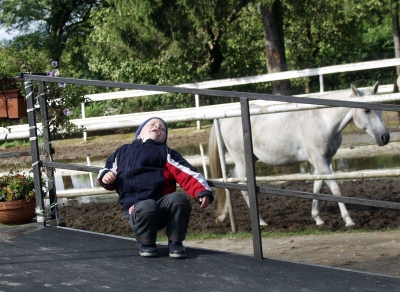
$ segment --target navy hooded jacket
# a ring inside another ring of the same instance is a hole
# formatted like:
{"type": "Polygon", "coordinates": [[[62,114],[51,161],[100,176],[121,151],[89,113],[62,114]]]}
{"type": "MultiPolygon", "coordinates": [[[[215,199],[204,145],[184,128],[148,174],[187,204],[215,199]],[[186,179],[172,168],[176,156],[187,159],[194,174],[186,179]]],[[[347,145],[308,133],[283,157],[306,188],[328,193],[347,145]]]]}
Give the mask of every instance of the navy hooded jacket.
{"type": "Polygon", "coordinates": [[[197,200],[206,195],[210,197],[210,204],[213,200],[213,194],[204,177],[176,151],[170,148],[165,144],[156,142],[150,139],[146,140],[145,142],[141,139],[135,139],[132,144],[126,144],[117,149],[114,154],[109,157],[106,162],[105,168],[100,171],[97,179],[100,185],[108,190],[115,190],[119,195],[119,202],[126,212],[133,205],[140,201],[150,199],[158,200],[163,196],[176,191],[176,182],[180,185],[186,193],[197,200]],[[117,174],[116,181],[112,184],[105,184],[101,181],[103,177],[108,171],[112,171],[117,174]]]}

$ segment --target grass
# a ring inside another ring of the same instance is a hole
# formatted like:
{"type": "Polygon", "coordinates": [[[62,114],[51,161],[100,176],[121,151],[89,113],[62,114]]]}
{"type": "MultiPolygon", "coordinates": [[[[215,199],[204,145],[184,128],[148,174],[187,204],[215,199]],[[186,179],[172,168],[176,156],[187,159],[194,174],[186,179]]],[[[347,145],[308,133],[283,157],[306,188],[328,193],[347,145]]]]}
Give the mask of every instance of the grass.
{"type": "Polygon", "coordinates": [[[5,149],[13,147],[26,147],[30,145],[30,142],[29,142],[25,140],[13,140],[9,141],[5,141],[2,143],[1,144],[1,148],[5,149]]]}

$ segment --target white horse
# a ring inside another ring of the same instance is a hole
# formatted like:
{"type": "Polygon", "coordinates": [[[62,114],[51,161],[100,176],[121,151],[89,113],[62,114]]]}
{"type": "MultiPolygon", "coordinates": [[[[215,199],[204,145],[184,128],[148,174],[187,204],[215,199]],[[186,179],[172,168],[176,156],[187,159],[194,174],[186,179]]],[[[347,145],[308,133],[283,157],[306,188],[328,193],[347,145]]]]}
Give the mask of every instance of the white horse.
{"type": "MultiPolygon", "coordinates": [[[[379,146],[386,145],[390,139],[390,135],[383,121],[381,111],[357,108],[335,107],[328,108],[251,116],[251,125],[253,148],[253,153],[256,159],[273,166],[279,166],[308,161],[313,165],[316,175],[325,175],[332,174],[332,160],[342,142],[341,132],[352,120],[358,128],[364,130],[374,138],[379,146]]],[[[230,173],[228,177],[246,177],[246,172],[241,117],[223,119],[220,124],[222,137],[229,152],[235,164],[234,170],[230,173]]],[[[212,127],[209,139],[209,158],[211,177],[216,178],[222,178],[214,127],[212,127]]],[[[339,97],[346,97],[370,95],[376,94],[378,87],[378,81],[371,89],[362,91],[352,85],[351,89],[324,94],[321,98],[337,99],[339,97]]],[[[222,222],[226,216],[228,208],[224,189],[217,189],[218,205],[218,221],[222,222]]],[[[313,200],[311,214],[318,226],[325,223],[320,216],[318,200],[313,200]]],[[[344,203],[339,203],[341,215],[347,227],[355,225],[344,203]]],[[[333,180],[325,180],[333,195],[341,196],[339,185],[333,180]]],[[[316,180],[314,183],[313,192],[318,193],[322,186],[323,180],[316,180]]],[[[249,206],[248,193],[243,191],[243,196],[249,206]]],[[[260,225],[267,225],[265,221],[260,217],[260,225]]]]}

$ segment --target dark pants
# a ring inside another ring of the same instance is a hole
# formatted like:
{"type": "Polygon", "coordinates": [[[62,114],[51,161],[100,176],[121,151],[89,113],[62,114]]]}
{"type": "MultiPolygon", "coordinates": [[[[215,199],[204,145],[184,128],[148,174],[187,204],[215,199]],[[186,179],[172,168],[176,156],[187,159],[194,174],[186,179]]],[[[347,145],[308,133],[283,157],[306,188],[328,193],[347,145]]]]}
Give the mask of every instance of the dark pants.
{"type": "Polygon", "coordinates": [[[179,242],[183,241],[185,239],[191,211],[191,205],[185,194],[177,192],[162,197],[159,201],[155,201],[151,199],[139,202],[134,205],[134,211],[132,215],[125,211],[124,217],[128,219],[133,228],[138,242],[147,245],[155,244],[158,230],[166,228],[166,234],[169,240],[179,242]]]}

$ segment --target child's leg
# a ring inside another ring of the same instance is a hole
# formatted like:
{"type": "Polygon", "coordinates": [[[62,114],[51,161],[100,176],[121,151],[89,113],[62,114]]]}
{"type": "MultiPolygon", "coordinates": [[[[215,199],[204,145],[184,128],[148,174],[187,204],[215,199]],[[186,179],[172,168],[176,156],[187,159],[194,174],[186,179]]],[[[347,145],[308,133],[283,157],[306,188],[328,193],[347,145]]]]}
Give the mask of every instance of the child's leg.
{"type": "Polygon", "coordinates": [[[166,227],[166,233],[170,241],[181,242],[185,239],[188,226],[189,222],[190,214],[192,209],[190,203],[185,194],[177,192],[166,195],[158,201],[158,203],[161,209],[160,228],[166,227]]]}
{"type": "Polygon", "coordinates": [[[160,212],[161,211],[156,201],[150,199],[148,200],[142,201],[136,204],[132,215],[133,227],[136,237],[137,241],[142,244],[149,245],[153,245],[156,241],[159,222],[160,212]]]}

